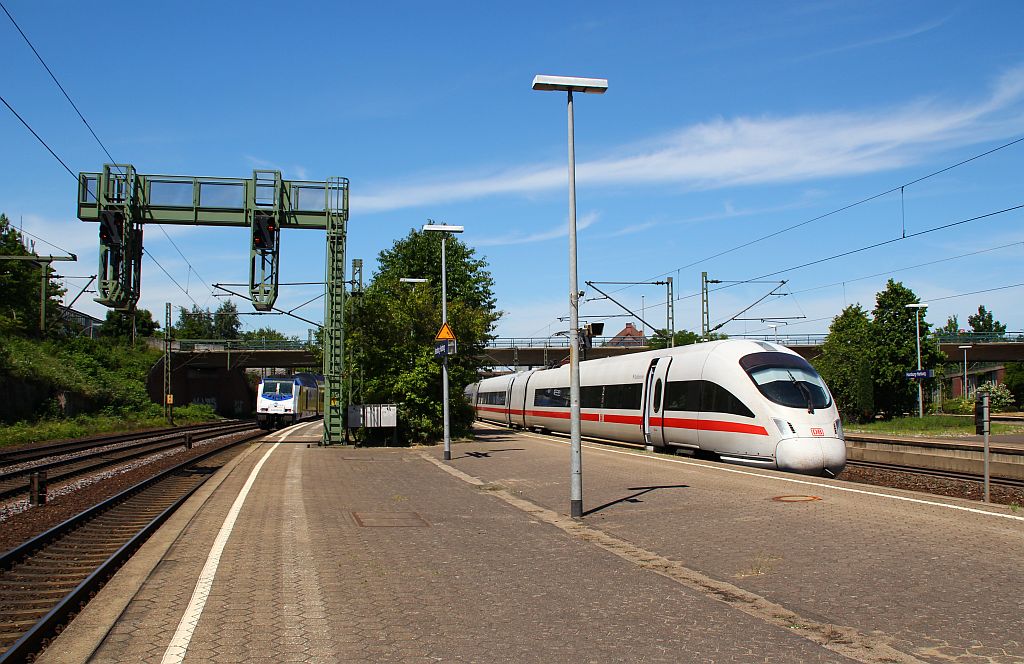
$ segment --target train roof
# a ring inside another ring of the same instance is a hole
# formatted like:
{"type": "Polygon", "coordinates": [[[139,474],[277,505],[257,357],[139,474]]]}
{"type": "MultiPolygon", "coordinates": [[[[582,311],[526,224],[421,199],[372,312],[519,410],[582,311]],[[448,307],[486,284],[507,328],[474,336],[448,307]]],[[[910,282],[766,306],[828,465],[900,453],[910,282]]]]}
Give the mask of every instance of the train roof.
{"type": "Polygon", "coordinates": [[[317,387],[324,382],[323,376],[318,374],[306,373],[295,373],[297,374],[279,375],[275,375],[267,376],[261,379],[261,384],[266,381],[279,381],[292,382],[312,387],[317,387]]]}

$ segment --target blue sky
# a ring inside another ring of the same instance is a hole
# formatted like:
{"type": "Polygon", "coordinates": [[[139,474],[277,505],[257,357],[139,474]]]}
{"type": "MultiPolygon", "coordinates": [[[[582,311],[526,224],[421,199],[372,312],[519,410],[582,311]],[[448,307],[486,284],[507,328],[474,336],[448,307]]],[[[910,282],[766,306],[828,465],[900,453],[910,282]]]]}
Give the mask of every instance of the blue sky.
{"type": "MultiPolygon", "coordinates": [[[[700,328],[700,271],[720,280],[787,279],[784,297],[768,298],[743,317],[788,320],[779,332],[821,333],[844,306],[858,301],[870,309],[889,275],[901,280],[931,305],[927,320],[940,325],[953,313],[965,319],[983,303],[1013,330],[1024,330],[1023,287],[953,297],[1023,282],[1024,210],[1005,212],[919,236],[915,233],[1023,204],[1024,141],[917,183],[919,178],[1024,136],[1024,4],[1019,2],[561,3],[164,3],[104,4],[3,0],[113,155],[143,173],[250,177],[254,168],[279,168],[287,179],[350,178],[349,258],[364,258],[368,277],[377,253],[429,218],[467,227],[462,238],[488,260],[496,282],[501,336],[545,336],[564,329],[568,309],[565,97],[530,89],[538,73],[608,78],[608,93],[575,98],[580,282],[676,279],[676,328],[700,328]],[[889,194],[758,242],[750,242],[892,189],[889,194]],[[909,238],[808,267],[789,269],[836,254],[903,237],[909,238]]],[[[96,272],[96,226],[75,219],[75,181],[5,108],[0,108],[0,210],[30,231],[80,256],[60,273],[85,276],[96,272]]],[[[244,229],[166,227],[194,270],[157,228],[146,230],[146,248],[189,293],[183,292],[149,260],[144,261],[142,305],[162,317],[163,304],[217,306],[207,285],[248,279],[248,235],[244,229]]],[[[0,13],[0,93],[75,171],[98,171],[108,159],[12,26],[0,13]]],[[[282,281],[317,281],[323,274],[323,232],[289,230],[282,238],[282,281]]],[[[716,324],[749,306],[773,287],[769,284],[741,284],[710,294],[711,319],[716,324]]],[[[665,324],[664,288],[644,285],[614,294],[655,324],[665,324]]],[[[621,311],[587,287],[580,316],[592,321],[621,311]]],[[[268,324],[304,338],[308,325],[283,317],[245,317],[247,328],[268,324]]],[[[283,288],[278,305],[289,309],[317,295],[314,287],[283,288]]],[[[726,333],[771,332],[766,322],[729,322],[726,333]]],[[[319,300],[297,312],[321,320],[319,300]]],[[[80,300],[80,308],[102,317],[102,306],[80,300]]],[[[633,318],[609,318],[610,333],[633,318]]]]}

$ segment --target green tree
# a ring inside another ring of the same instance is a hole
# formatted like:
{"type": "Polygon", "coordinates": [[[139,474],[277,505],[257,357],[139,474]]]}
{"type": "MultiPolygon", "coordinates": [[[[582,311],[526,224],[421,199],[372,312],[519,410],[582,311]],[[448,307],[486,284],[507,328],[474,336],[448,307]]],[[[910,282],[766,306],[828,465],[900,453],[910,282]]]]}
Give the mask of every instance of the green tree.
{"type": "MultiPolygon", "coordinates": [[[[378,254],[378,270],[363,293],[348,300],[346,342],[355,366],[349,368],[362,375],[361,400],[367,403],[401,403],[400,433],[409,441],[422,442],[438,439],[442,430],[442,397],[441,364],[433,356],[433,339],[441,325],[441,236],[412,230],[406,237],[396,241],[392,248],[378,254]],[[428,282],[420,284],[400,284],[401,277],[427,278],[428,282]]],[[[462,396],[463,387],[477,380],[484,346],[500,313],[496,311],[492,279],[484,260],[477,258],[474,250],[453,237],[449,237],[446,245],[447,265],[448,321],[458,340],[458,353],[449,358],[451,431],[456,435],[467,433],[474,415],[462,396]]]]}
{"type": "Polygon", "coordinates": [[[869,421],[874,418],[874,385],[872,367],[872,323],[867,313],[859,304],[849,306],[833,320],[820,355],[814,360],[814,364],[830,389],[842,416],[847,421],[859,423],[869,421]]]}
{"type": "MultiPolygon", "coordinates": [[[[41,277],[41,269],[38,263],[22,260],[0,260],[0,331],[12,334],[25,335],[38,333],[41,277]]],[[[50,263],[45,268],[47,276],[47,300],[45,304],[45,328],[51,331],[60,329],[59,322],[62,315],[60,300],[65,291],[59,281],[54,280],[55,271],[50,263]]],[[[6,215],[0,213],[0,256],[29,256],[38,254],[25,248],[22,235],[15,229],[6,215]]]]}
{"type": "Polygon", "coordinates": [[[213,316],[209,309],[202,309],[197,305],[193,305],[191,312],[183,307],[179,307],[179,315],[173,330],[173,337],[180,339],[210,339],[214,337],[214,327],[213,316]]]}
{"type": "MultiPolygon", "coordinates": [[[[884,414],[887,418],[914,410],[917,397],[917,390],[914,382],[905,378],[905,372],[917,369],[917,336],[915,311],[905,305],[919,303],[919,298],[900,282],[889,279],[885,290],[877,293],[872,325],[872,339],[874,350],[872,354],[873,374],[875,383],[874,404],[876,411],[884,414]]],[[[933,368],[946,360],[936,344],[928,335],[930,328],[922,312],[920,326],[922,368],[933,368]]]]}
{"type": "Polygon", "coordinates": [[[1016,402],[1018,409],[1024,408],[1024,362],[1012,362],[1005,365],[1005,372],[1003,380],[1003,384],[1010,390],[1016,402]]]}
{"type": "Polygon", "coordinates": [[[977,314],[968,316],[968,322],[973,333],[979,333],[999,335],[1004,335],[1006,331],[1006,326],[998,321],[994,319],[992,312],[986,310],[985,305],[979,305],[977,314]]]}
{"type": "MultiPolygon", "coordinates": [[[[702,338],[700,334],[685,329],[676,332],[673,336],[674,344],[676,346],[688,345],[700,342],[702,338]]],[[[648,339],[648,346],[652,349],[662,349],[668,347],[668,331],[665,329],[657,329],[648,339]]],[[[728,338],[726,334],[712,332],[705,339],[709,341],[728,338]]]]}
{"type": "Polygon", "coordinates": [[[296,340],[295,336],[290,338],[284,334],[268,326],[264,326],[255,330],[247,331],[241,333],[241,338],[247,341],[279,341],[296,340]]]}
{"type": "Polygon", "coordinates": [[[948,317],[945,325],[934,330],[937,335],[950,336],[957,336],[960,332],[958,317],[955,313],[954,315],[948,317]]]}
{"type": "Polygon", "coordinates": [[[231,340],[240,338],[241,323],[237,307],[231,300],[226,300],[221,303],[213,314],[213,338],[231,340]]]}
{"type": "Polygon", "coordinates": [[[160,326],[153,318],[152,313],[145,309],[139,309],[134,312],[134,316],[130,313],[113,310],[108,310],[104,321],[99,330],[100,336],[110,338],[131,339],[134,318],[135,336],[139,338],[151,337],[160,326]]]}

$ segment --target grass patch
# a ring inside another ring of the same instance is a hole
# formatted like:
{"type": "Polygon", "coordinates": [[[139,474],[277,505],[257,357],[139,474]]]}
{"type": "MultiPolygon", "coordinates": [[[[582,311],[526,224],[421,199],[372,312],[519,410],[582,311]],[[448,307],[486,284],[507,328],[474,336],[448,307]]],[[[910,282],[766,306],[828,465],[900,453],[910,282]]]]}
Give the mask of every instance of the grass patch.
{"type": "MultiPolygon", "coordinates": [[[[907,436],[924,436],[955,437],[975,435],[973,418],[953,415],[927,415],[922,418],[909,416],[885,421],[877,421],[865,424],[844,424],[844,430],[851,433],[868,433],[907,436]]],[[[1024,425],[1014,423],[992,422],[992,434],[1011,434],[1024,432],[1024,425]]]]}
{"type": "MultiPolygon", "coordinates": [[[[49,419],[32,422],[18,422],[9,426],[0,426],[0,447],[39,443],[61,439],[82,437],[106,433],[122,432],[150,428],[162,428],[167,426],[166,421],[162,416],[123,417],[106,415],[83,415],[72,418],[62,419],[49,419]]],[[[176,425],[193,424],[217,420],[218,418],[209,406],[193,404],[185,407],[175,409],[175,421],[176,425]]]]}

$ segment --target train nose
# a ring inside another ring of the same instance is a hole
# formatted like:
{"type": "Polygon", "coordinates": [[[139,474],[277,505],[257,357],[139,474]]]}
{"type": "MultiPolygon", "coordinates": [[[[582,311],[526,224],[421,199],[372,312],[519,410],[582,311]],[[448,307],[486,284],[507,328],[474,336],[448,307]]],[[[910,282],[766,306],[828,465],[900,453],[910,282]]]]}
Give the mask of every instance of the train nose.
{"type": "Polygon", "coordinates": [[[779,469],[803,474],[834,477],[840,473],[845,466],[846,458],[845,442],[838,438],[819,438],[788,438],[779,442],[776,452],[776,461],[779,469]]]}

